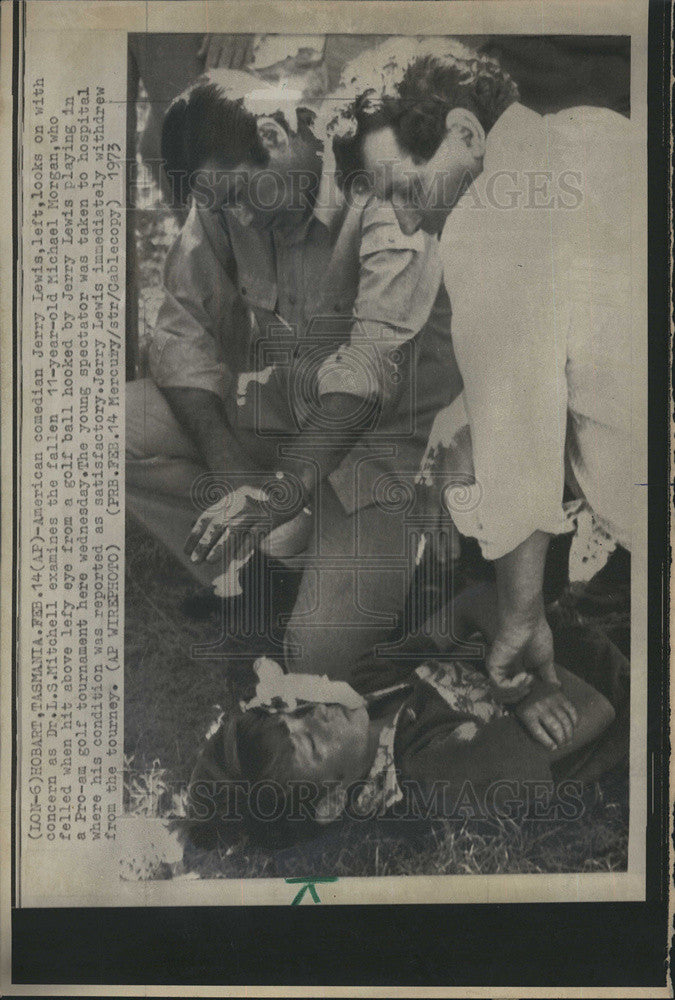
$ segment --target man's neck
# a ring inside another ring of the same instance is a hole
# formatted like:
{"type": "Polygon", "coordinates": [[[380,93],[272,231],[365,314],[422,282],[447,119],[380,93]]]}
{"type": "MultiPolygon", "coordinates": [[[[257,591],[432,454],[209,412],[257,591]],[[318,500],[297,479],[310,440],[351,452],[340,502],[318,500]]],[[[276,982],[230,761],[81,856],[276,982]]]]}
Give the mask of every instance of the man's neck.
{"type": "Polygon", "coordinates": [[[303,208],[292,209],[279,211],[275,216],[270,225],[270,229],[282,236],[290,238],[301,232],[313,215],[313,202],[308,204],[303,208]]]}

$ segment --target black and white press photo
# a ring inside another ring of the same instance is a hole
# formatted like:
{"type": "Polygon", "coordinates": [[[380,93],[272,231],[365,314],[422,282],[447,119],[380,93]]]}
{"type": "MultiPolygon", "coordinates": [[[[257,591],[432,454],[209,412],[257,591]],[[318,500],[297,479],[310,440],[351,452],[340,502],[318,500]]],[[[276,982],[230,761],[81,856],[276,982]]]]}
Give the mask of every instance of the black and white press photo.
{"type": "Polygon", "coordinates": [[[632,548],[631,412],[631,48],[628,36],[462,35],[133,34],[129,36],[126,479],[125,810],[171,829],[173,850],[135,848],[122,864],[127,878],[227,878],[624,872],[628,863],[632,548]]]}
{"type": "Polygon", "coordinates": [[[12,157],[0,156],[5,225],[0,226],[2,666],[0,685],[1,992],[61,995],[461,996],[667,995],[671,847],[669,772],[670,483],[669,384],[671,61],[668,0],[395,0],[299,0],[251,5],[235,0],[28,0],[0,6],[0,129],[12,157]]]}

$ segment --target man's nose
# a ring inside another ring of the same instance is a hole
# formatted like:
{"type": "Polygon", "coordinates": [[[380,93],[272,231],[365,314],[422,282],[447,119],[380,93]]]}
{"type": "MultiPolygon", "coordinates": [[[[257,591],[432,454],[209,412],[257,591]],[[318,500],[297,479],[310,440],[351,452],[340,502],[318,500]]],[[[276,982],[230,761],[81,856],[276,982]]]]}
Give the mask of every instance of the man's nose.
{"type": "Polygon", "coordinates": [[[408,209],[395,208],[394,209],[400,228],[405,235],[411,236],[420,229],[422,220],[421,213],[408,209]]]}

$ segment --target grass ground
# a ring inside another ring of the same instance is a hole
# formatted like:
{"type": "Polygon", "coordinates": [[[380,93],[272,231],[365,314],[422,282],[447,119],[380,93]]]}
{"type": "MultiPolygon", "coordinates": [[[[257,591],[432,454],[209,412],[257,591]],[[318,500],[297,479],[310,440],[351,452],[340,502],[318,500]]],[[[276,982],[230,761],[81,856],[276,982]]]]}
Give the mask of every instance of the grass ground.
{"type": "MultiPolygon", "coordinates": [[[[226,648],[231,658],[193,657],[193,646],[218,641],[220,629],[218,621],[195,622],[184,613],[183,603],[192,586],[182,569],[133,523],[127,526],[125,710],[126,807],[129,812],[147,817],[180,815],[183,807],[182,792],[209,726],[228,705],[250,659],[247,641],[229,637],[226,648]]],[[[301,874],[331,876],[477,873],[622,871],[626,868],[628,832],[627,769],[622,768],[589,791],[581,818],[572,822],[501,822],[474,827],[456,822],[396,825],[387,821],[336,825],[311,842],[292,849],[272,851],[251,844],[244,838],[209,851],[191,851],[183,867],[202,877],[268,877],[301,874]]],[[[607,619],[612,629],[624,627],[624,622],[607,619]]]]}

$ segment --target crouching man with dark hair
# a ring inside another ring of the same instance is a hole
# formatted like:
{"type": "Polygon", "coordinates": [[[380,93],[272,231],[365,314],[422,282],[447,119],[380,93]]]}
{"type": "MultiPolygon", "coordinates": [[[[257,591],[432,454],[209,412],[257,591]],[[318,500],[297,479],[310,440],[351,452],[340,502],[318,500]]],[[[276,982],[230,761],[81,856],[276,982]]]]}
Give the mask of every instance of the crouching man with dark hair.
{"type": "Polygon", "coordinates": [[[392,207],[369,193],[348,200],[336,187],[333,170],[321,162],[322,146],[308,126],[315,116],[296,96],[247,74],[221,70],[200,81],[171,105],[163,126],[163,157],[176,193],[189,199],[189,216],[165,263],[164,294],[149,352],[151,378],[127,384],[127,510],[170,549],[203,586],[222,585],[228,566],[241,564],[254,548],[280,558],[297,556],[304,573],[285,637],[284,657],[294,670],[338,674],[388,632],[404,605],[413,569],[403,508],[387,501],[398,481],[414,481],[435,414],[461,390],[450,337],[450,313],[435,240],[426,234],[403,235],[392,207]]]}

